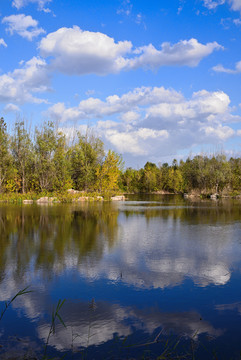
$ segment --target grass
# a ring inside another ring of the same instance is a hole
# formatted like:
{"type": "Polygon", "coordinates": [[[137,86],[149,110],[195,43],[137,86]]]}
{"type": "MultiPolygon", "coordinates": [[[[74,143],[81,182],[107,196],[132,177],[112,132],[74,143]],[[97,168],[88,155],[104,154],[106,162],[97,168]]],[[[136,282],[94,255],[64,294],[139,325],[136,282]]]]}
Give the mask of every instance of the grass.
{"type": "Polygon", "coordinates": [[[48,359],[47,354],[47,350],[49,343],[50,338],[55,332],[56,320],[58,319],[62,325],[66,328],[66,326],[59,313],[65,301],[66,300],[61,301],[60,299],[57,304],[56,308],[53,309],[52,313],[51,324],[49,332],[47,338],[44,348],[44,353],[42,359],[43,360],[44,360],[48,359]]]}
{"type": "Polygon", "coordinates": [[[30,287],[28,287],[24,288],[25,289],[19,291],[11,300],[7,301],[5,301],[5,305],[3,310],[1,311],[0,320],[1,321],[5,313],[14,300],[20,296],[27,294],[31,292],[30,290],[26,290],[30,287]]]}

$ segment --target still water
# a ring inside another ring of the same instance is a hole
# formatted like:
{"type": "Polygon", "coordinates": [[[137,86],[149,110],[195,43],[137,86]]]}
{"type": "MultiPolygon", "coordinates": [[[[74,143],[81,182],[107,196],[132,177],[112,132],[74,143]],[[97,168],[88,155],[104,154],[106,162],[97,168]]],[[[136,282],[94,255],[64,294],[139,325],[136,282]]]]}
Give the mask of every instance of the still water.
{"type": "Polygon", "coordinates": [[[43,359],[44,347],[48,358],[66,355],[65,359],[157,359],[159,355],[169,359],[240,359],[241,339],[241,201],[236,200],[185,200],[178,196],[132,196],[125,202],[84,203],[73,205],[0,205],[0,315],[5,303],[19,291],[29,286],[30,293],[18,297],[9,307],[0,322],[0,359],[43,359]],[[52,311],[60,299],[65,301],[59,312],[65,326],[56,317],[54,333],[50,333],[52,311]]]}

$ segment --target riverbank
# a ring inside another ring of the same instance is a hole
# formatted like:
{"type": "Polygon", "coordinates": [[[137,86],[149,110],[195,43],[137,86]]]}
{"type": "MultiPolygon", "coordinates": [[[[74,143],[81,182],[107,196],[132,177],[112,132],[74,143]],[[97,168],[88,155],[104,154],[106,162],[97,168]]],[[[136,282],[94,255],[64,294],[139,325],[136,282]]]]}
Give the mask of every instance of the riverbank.
{"type": "MultiPolygon", "coordinates": [[[[31,192],[23,194],[15,193],[8,193],[0,194],[0,203],[17,204],[45,204],[68,203],[74,203],[98,201],[98,202],[107,201],[125,201],[129,195],[136,194],[134,193],[108,192],[108,193],[91,192],[79,191],[72,189],[70,189],[65,192],[61,193],[60,192],[42,193],[35,193],[31,192]]],[[[139,194],[146,195],[180,195],[187,199],[210,199],[214,200],[221,199],[241,199],[241,194],[237,192],[229,193],[201,193],[197,191],[193,191],[189,193],[177,193],[165,191],[154,191],[156,192],[142,193],[139,194]]]]}
{"type": "Polygon", "coordinates": [[[140,194],[143,195],[180,195],[187,199],[189,198],[192,199],[198,198],[203,199],[223,199],[227,198],[232,199],[241,199],[241,193],[237,192],[213,193],[211,191],[206,193],[202,193],[197,191],[192,191],[188,193],[178,192],[172,192],[161,190],[159,191],[148,192],[132,193],[124,193],[125,196],[132,195],[140,194]]]}
{"type": "Polygon", "coordinates": [[[10,193],[0,194],[0,203],[27,204],[45,204],[66,203],[70,203],[90,201],[124,201],[125,197],[123,194],[114,192],[103,193],[91,192],[79,191],[70,189],[65,192],[61,193],[57,192],[53,193],[38,193],[40,194],[30,192],[24,194],[14,193],[10,193]]]}

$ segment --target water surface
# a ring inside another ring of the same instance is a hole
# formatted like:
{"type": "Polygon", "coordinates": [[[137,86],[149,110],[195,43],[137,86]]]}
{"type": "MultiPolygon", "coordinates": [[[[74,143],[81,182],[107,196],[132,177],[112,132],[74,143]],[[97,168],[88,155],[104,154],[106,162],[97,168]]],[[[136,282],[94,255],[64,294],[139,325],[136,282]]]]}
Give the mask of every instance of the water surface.
{"type": "Polygon", "coordinates": [[[66,328],[57,320],[55,334],[50,337],[46,355],[61,358],[65,353],[67,359],[155,359],[164,352],[172,357],[184,355],[188,358],[205,359],[240,359],[241,343],[241,276],[240,272],[241,258],[241,202],[237,200],[201,201],[185,200],[178,196],[130,196],[126,202],[83,203],[72,205],[0,205],[0,307],[4,309],[4,301],[8,301],[20,290],[28,286],[32,292],[16,299],[0,321],[0,359],[8,359],[28,353],[40,359],[50,331],[52,310],[60,298],[66,300],[60,312],[66,328]]]}

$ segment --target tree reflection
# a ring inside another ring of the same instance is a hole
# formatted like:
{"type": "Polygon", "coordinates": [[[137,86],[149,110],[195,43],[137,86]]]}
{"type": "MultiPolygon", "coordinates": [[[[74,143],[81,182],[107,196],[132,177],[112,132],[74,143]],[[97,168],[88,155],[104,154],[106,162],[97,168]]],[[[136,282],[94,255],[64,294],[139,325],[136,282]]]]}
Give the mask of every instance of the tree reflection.
{"type": "Polygon", "coordinates": [[[11,273],[14,279],[21,281],[27,276],[33,278],[39,274],[47,279],[55,274],[72,269],[87,278],[121,279],[121,281],[139,287],[148,287],[162,288],[179,284],[188,276],[199,286],[205,286],[211,283],[218,285],[227,283],[231,277],[230,266],[240,252],[239,247],[235,248],[240,228],[241,208],[238,202],[228,201],[216,202],[206,201],[194,202],[186,201],[179,197],[173,197],[158,198],[152,197],[149,202],[142,202],[128,201],[122,204],[91,202],[73,205],[23,206],[9,206],[5,205],[0,207],[0,248],[0,281],[4,281],[6,274],[11,273]]]}
{"type": "Polygon", "coordinates": [[[0,276],[3,281],[5,269],[9,264],[13,264],[15,271],[15,276],[19,278],[23,277],[26,269],[32,260],[34,264],[35,271],[42,270],[50,275],[55,265],[59,270],[65,268],[64,260],[69,256],[75,254],[78,258],[77,264],[80,264],[86,256],[94,256],[96,260],[102,257],[104,246],[111,248],[115,243],[118,226],[118,211],[110,203],[100,204],[89,203],[76,206],[38,206],[34,207],[22,206],[0,206],[0,233],[1,231],[0,244],[1,249],[0,256],[0,276]]]}

